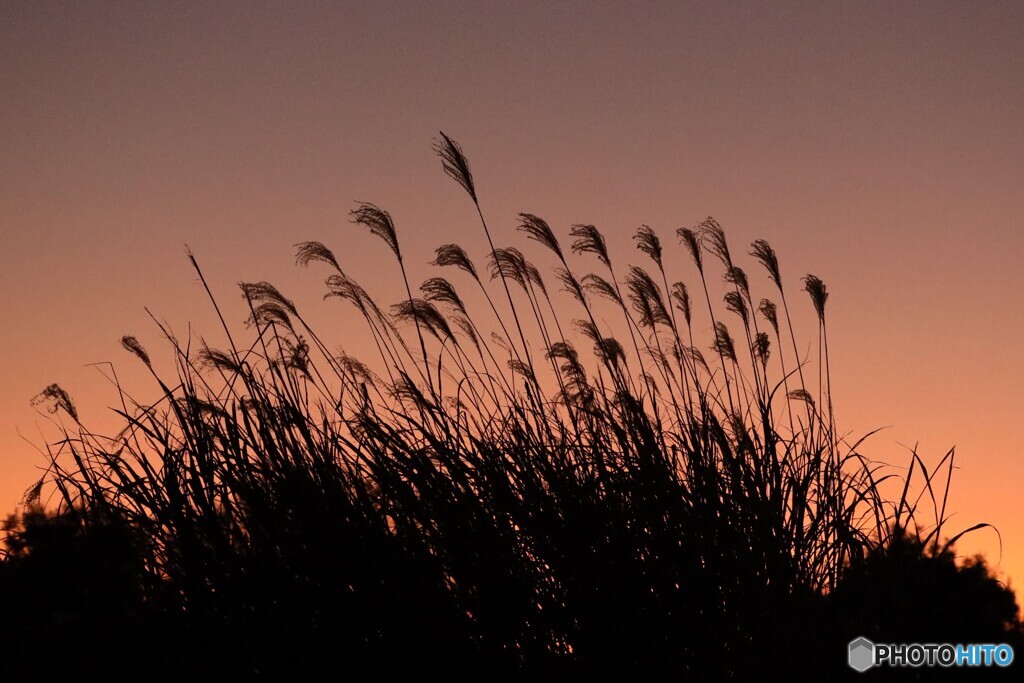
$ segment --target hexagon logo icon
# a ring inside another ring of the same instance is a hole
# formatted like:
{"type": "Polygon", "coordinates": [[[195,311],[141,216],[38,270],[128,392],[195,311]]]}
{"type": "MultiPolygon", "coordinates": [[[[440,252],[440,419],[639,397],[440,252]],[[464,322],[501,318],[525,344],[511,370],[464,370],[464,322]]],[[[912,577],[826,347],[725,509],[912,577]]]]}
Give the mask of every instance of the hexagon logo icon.
{"type": "Polygon", "coordinates": [[[850,667],[859,672],[864,672],[873,666],[874,662],[874,644],[870,641],[863,637],[860,637],[850,642],[848,648],[848,663],[850,667]]]}

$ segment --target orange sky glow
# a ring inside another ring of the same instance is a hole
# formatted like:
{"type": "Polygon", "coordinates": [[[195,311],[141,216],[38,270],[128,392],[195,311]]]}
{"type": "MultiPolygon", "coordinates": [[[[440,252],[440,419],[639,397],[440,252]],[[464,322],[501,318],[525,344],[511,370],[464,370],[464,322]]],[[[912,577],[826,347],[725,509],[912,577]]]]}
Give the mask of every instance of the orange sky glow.
{"type": "MultiPolygon", "coordinates": [[[[185,337],[190,329],[219,344],[221,331],[183,251],[187,242],[239,330],[245,317],[236,282],[268,279],[295,301],[322,333],[358,356],[365,341],[351,337],[349,310],[322,300],[322,274],[294,266],[294,244],[316,239],[333,248],[346,269],[384,303],[404,297],[383,246],[347,221],[355,200],[374,201],[394,216],[414,283],[430,277],[434,247],[457,241],[480,260],[487,250],[470,203],[443,172],[430,144],[441,129],[461,143],[472,164],[483,208],[500,242],[532,248],[514,229],[519,211],[540,215],[565,239],[573,223],[594,223],[622,263],[641,263],[630,237],[642,223],[652,226],[666,243],[666,267],[683,278],[694,272],[673,231],[715,216],[739,255],[758,237],[775,247],[806,344],[816,337],[812,308],[798,288],[808,271],[826,281],[836,420],[853,438],[882,426],[861,452],[903,466],[913,445],[930,466],[956,446],[948,532],[989,521],[1002,535],[982,529],[958,543],[959,554],[982,552],[1017,588],[1024,577],[1024,305],[1024,3],[740,2],[317,3],[223,2],[36,2],[0,4],[0,359],[0,513],[11,512],[45,461],[35,449],[58,434],[28,401],[54,381],[70,392],[87,426],[114,427],[108,360],[139,399],[156,394],[119,338],[135,334],[160,368],[171,370],[171,353],[145,308],[185,337]]],[[[764,271],[743,257],[758,297],[772,294],[764,271]]]]}

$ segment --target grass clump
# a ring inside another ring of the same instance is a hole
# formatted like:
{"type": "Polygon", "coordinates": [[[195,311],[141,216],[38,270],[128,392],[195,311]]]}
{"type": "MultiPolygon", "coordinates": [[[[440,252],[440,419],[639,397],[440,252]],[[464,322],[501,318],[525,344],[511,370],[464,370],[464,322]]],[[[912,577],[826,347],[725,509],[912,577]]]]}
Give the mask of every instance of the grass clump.
{"type": "MultiPolygon", "coordinates": [[[[810,274],[802,282],[817,315],[817,364],[800,357],[778,258],[766,240],[754,241],[748,254],[767,274],[769,295],[762,299],[714,218],[676,232],[691,269],[670,277],[660,236],[646,225],[634,237],[645,266],[614,260],[602,233],[593,225],[573,225],[565,244],[541,217],[522,212],[516,228],[555,265],[552,280],[516,246],[498,247],[484,215],[468,161],[457,143],[443,134],[434,147],[445,171],[469,195],[490,251],[481,267],[456,243],[439,246],[432,264],[439,270],[414,292],[393,218],[377,205],[359,202],[349,218],[382,241],[394,256],[407,298],[386,309],[352,277],[328,246],[315,240],[297,244],[297,265],[324,270],[326,295],[350,306],[378,357],[368,362],[334,349],[270,282],[241,283],[252,329],[243,343],[223,317],[226,346],[196,350],[161,326],[174,354],[175,376],[160,376],[138,339],[125,337],[121,344],[149,368],[161,397],[143,405],[121,390],[122,432],[96,435],[80,424],[69,397],[55,385],[43,397],[70,418],[31,500],[55,490],[59,512],[79,529],[126,528],[140,632],[176,644],[186,655],[172,664],[186,674],[200,652],[203,672],[279,675],[340,669],[382,679],[432,670],[462,677],[495,670],[512,675],[684,675],[713,680],[742,679],[771,667],[795,674],[808,664],[791,654],[793,638],[842,648],[849,633],[834,607],[866,586],[845,577],[874,577],[881,556],[949,556],[939,539],[946,514],[935,471],[952,472],[952,452],[930,473],[914,453],[901,498],[889,500],[881,492],[887,475],[837,432],[831,396],[824,282],[810,274]],[[920,526],[909,492],[916,466],[934,507],[931,526],[920,526]]],[[[823,667],[845,668],[841,649],[824,654],[823,667]]]]}

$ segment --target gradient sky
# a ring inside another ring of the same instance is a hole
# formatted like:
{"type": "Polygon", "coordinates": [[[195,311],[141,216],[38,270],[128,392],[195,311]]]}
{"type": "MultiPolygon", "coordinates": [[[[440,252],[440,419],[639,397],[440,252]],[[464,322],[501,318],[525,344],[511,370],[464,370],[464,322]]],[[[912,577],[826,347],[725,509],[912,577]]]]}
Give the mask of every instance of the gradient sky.
{"type": "MultiPolygon", "coordinates": [[[[70,391],[86,424],[109,425],[114,392],[96,364],[112,360],[119,375],[140,398],[153,392],[118,339],[134,333],[163,368],[171,357],[145,307],[186,335],[190,324],[219,344],[215,320],[183,253],[188,242],[235,322],[242,322],[237,280],[273,280],[324,328],[344,337],[347,311],[320,301],[320,274],[294,268],[294,243],[317,238],[335,249],[345,268],[386,302],[400,298],[383,245],[354,230],[346,217],[355,200],[373,201],[393,213],[416,282],[428,276],[434,246],[459,240],[478,258],[485,251],[467,198],[444,174],[429,145],[440,128],[463,144],[498,242],[509,243],[519,210],[543,216],[563,237],[572,223],[594,223],[606,233],[614,253],[639,263],[628,237],[644,222],[674,246],[673,229],[714,216],[724,227],[736,254],[757,237],[774,245],[808,340],[813,327],[809,302],[794,293],[807,271],[826,281],[837,421],[854,436],[886,426],[861,449],[870,456],[901,464],[914,443],[930,465],[955,445],[951,532],[985,520],[1003,533],[1002,572],[1024,580],[1024,391],[1024,40],[1024,4],[1017,2],[564,3],[402,2],[3,2],[0,6],[0,463],[0,509],[11,511],[44,462],[34,447],[57,435],[28,401],[52,381],[70,391]]],[[[996,534],[982,530],[959,544],[961,553],[985,552],[998,561],[996,534]]],[[[763,272],[744,259],[759,295],[770,295],[763,272]]],[[[677,246],[666,257],[670,268],[684,273],[688,263],[677,246]]]]}

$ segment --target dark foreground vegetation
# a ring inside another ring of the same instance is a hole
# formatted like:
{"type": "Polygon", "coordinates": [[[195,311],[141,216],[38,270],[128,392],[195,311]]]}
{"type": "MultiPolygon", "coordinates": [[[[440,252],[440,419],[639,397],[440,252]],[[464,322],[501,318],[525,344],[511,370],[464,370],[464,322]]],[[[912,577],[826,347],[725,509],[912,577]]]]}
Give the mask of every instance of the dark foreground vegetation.
{"type": "Polygon", "coordinates": [[[760,239],[749,253],[771,298],[760,298],[714,219],[677,231],[681,280],[670,274],[658,236],[644,225],[635,237],[647,267],[620,264],[595,226],[575,225],[564,245],[541,218],[521,213],[518,228],[556,268],[549,279],[518,249],[494,245],[465,156],[444,134],[435,147],[445,170],[468,194],[491,251],[482,269],[456,244],[439,247],[433,264],[441,269],[414,293],[392,218],[373,204],[357,204],[352,221],[385,241],[408,298],[383,310],[321,242],[298,244],[298,264],[325,269],[327,296],[352,306],[377,359],[363,363],[320,337],[293,304],[267,282],[241,284],[251,315],[244,340],[225,320],[222,349],[178,340],[165,329],[177,372],[162,377],[137,339],[125,337],[122,344],[150,369],[161,399],[142,405],[121,391],[123,432],[99,436],[80,424],[71,398],[54,384],[38,398],[57,413],[63,438],[51,447],[45,474],[7,525],[5,561],[0,562],[0,625],[6,671],[49,675],[89,670],[114,678],[193,680],[199,678],[290,680],[309,673],[376,681],[441,673],[451,680],[529,678],[544,680],[830,680],[847,676],[846,643],[861,634],[879,642],[1013,642],[1023,657],[1015,596],[991,576],[983,561],[956,563],[943,525],[953,452],[929,468],[914,452],[898,471],[878,466],[837,432],[831,401],[824,284],[811,274],[801,281],[817,316],[812,359],[801,357],[776,254],[760,239]]]}

